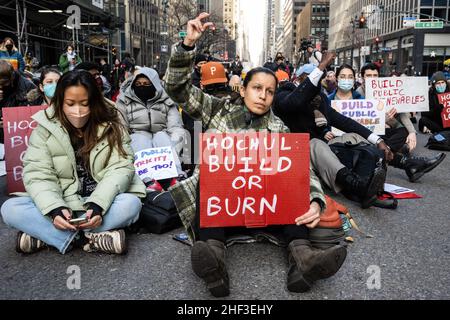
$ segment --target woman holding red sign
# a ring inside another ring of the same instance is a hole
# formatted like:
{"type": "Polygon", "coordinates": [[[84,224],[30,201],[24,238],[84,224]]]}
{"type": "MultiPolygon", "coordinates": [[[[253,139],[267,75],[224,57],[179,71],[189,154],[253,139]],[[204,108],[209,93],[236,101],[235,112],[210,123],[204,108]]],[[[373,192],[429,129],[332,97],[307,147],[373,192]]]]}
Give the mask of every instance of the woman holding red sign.
{"type": "Polygon", "coordinates": [[[437,72],[431,77],[432,86],[429,91],[430,111],[421,113],[421,118],[419,122],[419,128],[421,132],[426,133],[436,133],[441,131],[450,130],[450,127],[445,127],[443,123],[442,116],[442,112],[444,108],[443,104],[439,100],[439,94],[450,93],[449,85],[448,87],[446,78],[443,72],[437,72]]]}
{"type": "MultiPolygon", "coordinates": [[[[196,52],[195,45],[205,31],[214,25],[210,22],[201,22],[209,17],[209,13],[201,13],[197,18],[188,22],[187,35],[182,42],[174,46],[165,78],[166,91],[173,100],[183,107],[184,111],[196,120],[202,121],[205,129],[220,132],[268,131],[272,133],[286,133],[290,131],[280,119],[275,116],[271,109],[278,82],[274,72],[265,68],[257,68],[248,72],[240,92],[242,103],[232,104],[229,100],[213,98],[192,85],[191,74],[196,52]]],[[[310,289],[314,281],[332,276],[338,271],[346,257],[346,249],[338,245],[325,250],[313,248],[308,238],[308,230],[317,226],[325,206],[325,198],[319,181],[313,172],[311,172],[310,189],[310,210],[292,222],[294,224],[275,227],[283,234],[288,244],[289,258],[289,268],[287,286],[291,292],[304,292],[310,289]]],[[[194,243],[191,253],[192,268],[197,275],[204,280],[211,293],[217,297],[229,296],[229,280],[225,260],[227,234],[234,228],[199,228],[199,172],[197,168],[194,175],[169,189],[175,201],[178,211],[191,239],[194,243]]]]}

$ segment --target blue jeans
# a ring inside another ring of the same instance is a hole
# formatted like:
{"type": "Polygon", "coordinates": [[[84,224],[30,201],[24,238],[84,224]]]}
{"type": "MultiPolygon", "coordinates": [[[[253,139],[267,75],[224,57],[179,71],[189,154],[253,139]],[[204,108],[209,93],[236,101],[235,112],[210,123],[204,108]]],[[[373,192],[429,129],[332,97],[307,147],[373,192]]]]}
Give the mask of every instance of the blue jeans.
{"type": "MultiPolygon", "coordinates": [[[[36,206],[30,197],[16,197],[8,200],[1,206],[1,213],[4,222],[8,225],[44,242],[45,243],[56,248],[63,254],[64,254],[79,231],[60,230],[55,227],[50,219],[42,214],[36,206]]],[[[142,204],[140,199],[136,196],[131,194],[124,193],[117,195],[109,209],[103,217],[102,225],[90,232],[97,233],[127,227],[138,220],[142,204]]]]}

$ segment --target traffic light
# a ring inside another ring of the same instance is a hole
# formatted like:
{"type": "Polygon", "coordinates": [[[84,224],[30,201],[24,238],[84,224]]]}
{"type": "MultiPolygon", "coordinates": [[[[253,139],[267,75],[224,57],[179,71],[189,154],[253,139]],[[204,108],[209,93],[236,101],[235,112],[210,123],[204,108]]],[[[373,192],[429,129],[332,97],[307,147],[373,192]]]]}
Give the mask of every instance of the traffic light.
{"type": "Polygon", "coordinates": [[[365,17],[364,16],[363,14],[359,19],[359,28],[361,29],[366,28],[366,24],[367,22],[365,17]]]}
{"type": "Polygon", "coordinates": [[[117,54],[117,49],[118,48],[114,47],[112,49],[112,54],[115,55],[117,54]]]}
{"type": "Polygon", "coordinates": [[[377,36],[375,39],[376,44],[378,44],[380,42],[380,38],[377,36]]]}

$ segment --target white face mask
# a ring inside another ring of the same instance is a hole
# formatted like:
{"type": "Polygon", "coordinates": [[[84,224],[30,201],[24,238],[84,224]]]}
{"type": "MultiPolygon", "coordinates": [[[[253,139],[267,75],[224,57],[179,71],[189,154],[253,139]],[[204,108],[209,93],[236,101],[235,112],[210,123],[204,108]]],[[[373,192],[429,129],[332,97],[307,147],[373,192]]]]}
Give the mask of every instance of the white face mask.
{"type": "Polygon", "coordinates": [[[73,106],[68,106],[64,105],[63,107],[63,111],[68,120],[72,125],[74,127],[78,129],[80,129],[84,127],[88,121],[90,115],[90,111],[89,107],[73,106]]]}

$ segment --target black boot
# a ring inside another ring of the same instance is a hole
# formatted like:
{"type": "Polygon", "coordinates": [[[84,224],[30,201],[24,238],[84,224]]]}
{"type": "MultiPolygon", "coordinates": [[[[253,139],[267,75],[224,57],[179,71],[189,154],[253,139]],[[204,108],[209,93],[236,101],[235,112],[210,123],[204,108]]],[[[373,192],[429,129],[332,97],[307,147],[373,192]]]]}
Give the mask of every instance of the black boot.
{"type": "Polygon", "coordinates": [[[199,241],[195,242],[191,252],[191,262],[194,273],[205,281],[209,290],[214,297],[224,297],[229,295],[229,277],[226,269],[225,258],[226,247],[223,242],[212,239],[205,241],[199,241]]]}
{"type": "Polygon", "coordinates": [[[336,273],[340,268],[345,260],[347,252],[345,247],[338,245],[332,247],[325,250],[314,248],[308,240],[299,239],[291,242],[288,247],[289,255],[289,269],[287,281],[287,287],[289,291],[296,292],[305,292],[310,289],[314,281],[330,277],[336,273]]]}
{"type": "Polygon", "coordinates": [[[368,208],[374,204],[377,200],[377,195],[379,191],[383,190],[384,184],[386,177],[386,171],[378,167],[370,178],[363,178],[354,173],[347,168],[342,168],[338,173],[336,177],[336,181],[339,185],[343,187],[346,196],[350,197],[350,199],[358,198],[361,204],[362,208],[368,208]]]}
{"type": "Polygon", "coordinates": [[[429,172],[438,166],[445,158],[447,154],[440,153],[434,157],[429,158],[425,157],[416,157],[401,155],[396,154],[392,164],[395,167],[405,170],[410,182],[415,182],[423,176],[424,174],[429,172]]]}

